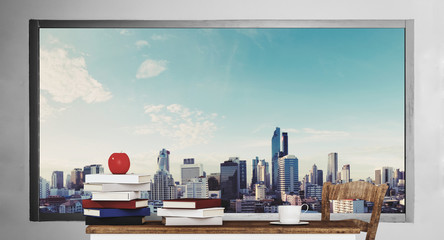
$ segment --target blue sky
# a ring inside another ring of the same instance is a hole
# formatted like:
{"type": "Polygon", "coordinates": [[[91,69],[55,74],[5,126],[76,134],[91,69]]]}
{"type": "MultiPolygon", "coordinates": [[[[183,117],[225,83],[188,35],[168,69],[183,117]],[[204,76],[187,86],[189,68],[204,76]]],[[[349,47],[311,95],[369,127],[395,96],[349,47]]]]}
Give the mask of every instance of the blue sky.
{"type": "Polygon", "coordinates": [[[219,164],[230,157],[237,156],[248,161],[248,168],[255,156],[271,161],[271,137],[276,126],[289,134],[289,153],[298,156],[300,163],[300,180],[314,163],[326,172],[328,152],[339,152],[339,169],[345,164],[351,164],[351,179],[374,177],[374,169],[385,165],[403,169],[404,107],[404,29],[41,29],[41,175],[48,179],[53,170],[71,171],[75,167],[98,163],[106,165],[110,153],[123,151],[129,154],[132,164],[130,172],[155,174],[157,153],[164,147],[171,151],[171,170],[176,180],[180,179],[179,168],[183,158],[193,157],[204,166],[206,173],[219,172],[219,164]]]}

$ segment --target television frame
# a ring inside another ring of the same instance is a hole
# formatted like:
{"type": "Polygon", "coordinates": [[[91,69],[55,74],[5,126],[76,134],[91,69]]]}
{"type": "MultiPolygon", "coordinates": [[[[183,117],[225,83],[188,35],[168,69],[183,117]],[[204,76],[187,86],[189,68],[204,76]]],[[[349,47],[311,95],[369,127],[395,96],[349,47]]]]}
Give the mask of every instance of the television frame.
{"type": "MultiPolygon", "coordinates": [[[[404,90],[405,94],[404,107],[404,124],[405,130],[404,143],[406,194],[405,202],[406,214],[381,214],[381,222],[413,222],[414,216],[414,89],[414,20],[184,20],[61,20],[29,20],[29,97],[30,157],[29,161],[30,171],[29,181],[30,185],[29,193],[30,199],[30,221],[79,221],[84,219],[83,214],[51,214],[39,212],[39,172],[40,168],[39,149],[40,145],[39,132],[39,98],[40,94],[39,81],[39,70],[40,28],[403,28],[405,35],[405,75],[404,90]]],[[[278,214],[236,214],[225,214],[224,220],[239,220],[243,221],[260,220],[278,220],[278,214]]],[[[320,220],[320,213],[302,214],[302,220],[320,220]]],[[[354,218],[365,220],[370,219],[370,214],[354,214],[354,218]]],[[[345,214],[332,214],[332,219],[344,219],[350,216],[345,214]]]]}

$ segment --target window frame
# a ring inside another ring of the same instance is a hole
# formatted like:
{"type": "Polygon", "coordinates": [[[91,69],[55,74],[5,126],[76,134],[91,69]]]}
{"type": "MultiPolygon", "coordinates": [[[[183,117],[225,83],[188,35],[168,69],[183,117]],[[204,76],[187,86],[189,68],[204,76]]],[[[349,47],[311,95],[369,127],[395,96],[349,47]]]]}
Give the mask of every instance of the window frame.
{"type": "MultiPolygon", "coordinates": [[[[39,213],[39,186],[40,168],[39,149],[40,145],[39,132],[39,98],[40,94],[39,71],[40,29],[45,28],[403,28],[405,35],[405,79],[404,88],[405,94],[404,115],[405,127],[404,158],[406,189],[405,205],[406,209],[405,214],[381,214],[381,222],[413,222],[414,216],[414,120],[413,116],[414,112],[414,20],[184,20],[62,20],[29,20],[29,95],[30,157],[29,161],[30,169],[30,187],[29,191],[30,201],[30,221],[79,221],[84,219],[83,214],[51,214],[39,213]]],[[[243,221],[260,220],[278,220],[278,214],[234,214],[226,213],[223,220],[239,220],[243,221]]],[[[301,214],[303,220],[320,220],[320,213],[301,214]]],[[[353,214],[353,218],[364,220],[370,219],[370,214],[353,214]]],[[[340,219],[349,218],[349,215],[339,214],[332,214],[332,219],[340,219]]]]}

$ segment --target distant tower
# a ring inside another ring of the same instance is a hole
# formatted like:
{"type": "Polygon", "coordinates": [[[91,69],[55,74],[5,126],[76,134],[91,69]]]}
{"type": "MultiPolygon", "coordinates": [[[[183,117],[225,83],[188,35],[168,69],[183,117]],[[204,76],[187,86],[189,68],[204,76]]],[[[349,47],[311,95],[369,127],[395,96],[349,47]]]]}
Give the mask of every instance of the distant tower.
{"type": "Polygon", "coordinates": [[[76,168],[71,171],[71,188],[77,190],[79,190],[83,188],[83,172],[81,168],[76,168]]]}
{"type": "Polygon", "coordinates": [[[282,142],[283,150],[282,148],[283,156],[289,155],[288,154],[288,133],[286,132],[282,132],[282,142]]]}
{"type": "Polygon", "coordinates": [[[60,189],[64,188],[63,187],[63,171],[53,171],[51,179],[51,188],[60,189]]]}
{"type": "Polygon", "coordinates": [[[343,165],[342,169],[341,176],[342,183],[346,183],[350,182],[350,164],[345,164],[347,165],[343,165]]]}
{"type": "Polygon", "coordinates": [[[228,160],[223,163],[220,164],[220,181],[221,195],[221,199],[226,200],[237,199],[241,196],[239,195],[240,191],[240,183],[239,164],[232,160],[228,160]]]}
{"type": "Polygon", "coordinates": [[[254,159],[252,159],[252,176],[251,185],[251,189],[252,189],[256,188],[254,187],[257,182],[257,166],[259,161],[259,157],[255,156],[257,157],[254,159]]]}
{"type": "Polygon", "coordinates": [[[379,169],[375,170],[375,183],[376,185],[380,185],[381,183],[381,171],[382,170],[379,169]]]}
{"type": "Polygon", "coordinates": [[[309,182],[312,184],[318,184],[317,181],[317,167],[315,163],[312,167],[313,168],[309,171],[310,173],[309,178],[309,182]]]}
{"type": "Polygon", "coordinates": [[[158,165],[158,169],[156,173],[153,178],[154,181],[153,184],[152,196],[153,200],[164,200],[175,199],[177,194],[176,187],[174,180],[172,176],[168,171],[169,167],[169,156],[170,152],[164,149],[162,149],[159,154],[157,161],[158,165]]]}
{"type": "Polygon", "coordinates": [[[318,168],[317,173],[317,183],[319,186],[323,186],[323,170],[319,170],[318,168]]]}
{"type": "Polygon", "coordinates": [[[336,153],[330,153],[328,156],[328,162],[327,173],[327,177],[326,181],[328,182],[332,182],[334,184],[336,183],[338,174],[338,154],[336,153]]]}
{"type": "Polygon", "coordinates": [[[246,164],[246,160],[240,160],[239,157],[231,157],[228,159],[238,164],[239,168],[239,179],[240,189],[247,189],[247,175],[246,164]]]}
{"type": "Polygon", "coordinates": [[[170,152],[168,150],[164,149],[162,149],[159,153],[158,160],[157,158],[158,169],[161,170],[165,170],[169,172],[169,158],[170,152]]]}
{"type": "Polygon", "coordinates": [[[204,177],[197,177],[199,178],[194,178],[187,182],[186,185],[186,198],[208,198],[209,196],[209,188],[207,179],[204,177]]]}
{"type": "Polygon", "coordinates": [[[42,199],[48,198],[50,194],[50,188],[49,182],[45,179],[41,177],[39,179],[39,198],[42,199]]]}
{"type": "Polygon", "coordinates": [[[273,190],[277,190],[278,182],[279,182],[278,178],[279,170],[278,162],[280,149],[280,128],[276,127],[271,140],[272,146],[272,157],[271,155],[272,163],[271,161],[272,167],[272,188],[273,190]]]}
{"type": "Polygon", "coordinates": [[[260,183],[265,184],[266,180],[266,169],[265,160],[260,160],[257,166],[256,165],[257,177],[257,183],[260,183]]]}
{"type": "Polygon", "coordinates": [[[299,187],[298,170],[298,158],[297,158],[293,155],[289,155],[279,158],[279,183],[278,190],[282,196],[283,192],[288,194],[292,192],[297,195],[299,194],[300,186],[299,187]]]}
{"type": "Polygon", "coordinates": [[[394,187],[394,172],[392,167],[382,167],[381,172],[381,183],[383,184],[387,183],[388,184],[390,188],[394,187]]]}
{"type": "Polygon", "coordinates": [[[184,159],[184,164],[181,165],[181,183],[182,185],[186,185],[187,182],[194,178],[197,178],[203,176],[203,168],[202,164],[194,164],[194,158],[193,161],[190,161],[190,159],[184,159]]]}

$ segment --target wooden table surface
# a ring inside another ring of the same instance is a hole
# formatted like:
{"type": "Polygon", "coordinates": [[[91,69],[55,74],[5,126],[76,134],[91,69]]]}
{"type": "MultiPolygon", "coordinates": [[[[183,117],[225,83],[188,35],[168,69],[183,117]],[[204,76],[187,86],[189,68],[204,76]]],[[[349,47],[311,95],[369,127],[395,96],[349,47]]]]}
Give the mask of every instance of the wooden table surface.
{"type": "Polygon", "coordinates": [[[184,234],[360,234],[360,229],[355,223],[348,221],[309,221],[309,225],[284,226],[286,225],[271,225],[269,221],[224,221],[222,226],[163,226],[160,221],[151,221],[153,222],[148,222],[143,225],[91,225],[86,228],[86,233],[89,234],[178,234],[176,233],[184,234]]]}

